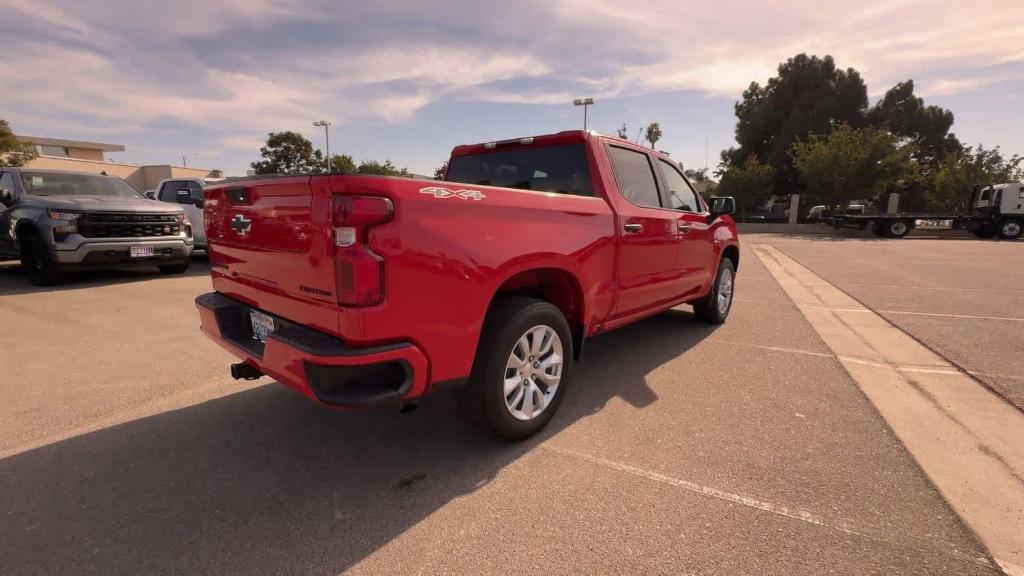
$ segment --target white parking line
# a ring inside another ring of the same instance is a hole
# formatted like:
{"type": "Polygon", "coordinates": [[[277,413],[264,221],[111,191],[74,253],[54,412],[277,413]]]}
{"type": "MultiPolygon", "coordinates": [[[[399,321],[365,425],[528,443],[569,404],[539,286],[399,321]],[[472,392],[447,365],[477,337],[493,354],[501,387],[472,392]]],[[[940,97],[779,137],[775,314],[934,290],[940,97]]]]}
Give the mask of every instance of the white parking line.
{"type": "MultiPolygon", "coordinates": [[[[585,461],[598,466],[650,480],[735,504],[763,511],[780,516],[881,542],[891,541],[891,536],[880,536],[881,529],[874,527],[837,519],[830,519],[819,513],[812,512],[805,509],[769,502],[703,485],[656,471],[594,455],[541,443],[538,448],[564,457],[585,461]]],[[[991,565],[987,558],[979,557],[971,557],[957,550],[955,546],[950,544],[944,547],[944,552],[956,557],[967,558],[979,565],[991,565]]],[[[925,542],[931,545],[943,542],[932,534],[921,534],[905,533],[898,535],[902,538],[925,542]]]]}
{"type": "Polygon", "coordinates": [[[1014,289],[999,289],[977,288],[945,287],[923,286],[897,285],[874,284],[868,283],[855,283],[837,282],[836,285],[847,287],[857,287],[880,288],[899,290],[931,290],[942,291],[965,292],[1000,293],[1015,293],[1024,294],[1024,290],[1014,289]]]}
{"type": "Polygon", "coordinates": [[[1024,318],[965,315],[955,314],[916,312],[892,310],[878,310],[874,312],[881,314],[895,314],[940,317],[971,319],[994,320],[999,321],[1024,322],[1024,318]]]}
{"type": "Polygon", "coordinates": [[[720,339],[714,339],[710,342],[725,344],[732,346],[740,346],[778,352],[806,355],[819,357],[834,358],[834,354],[806,350],[746,343],[737,341],[720,339]]]}
{"type": "Polygon", "coordinates": [[[877,539],[853,530],[844,522],[826,520],[823,516],[805,510],[772,503],[702,485],[654,471],[592,455],[541,444],[540,448],[560,455],[583,460],[601,466],[630,474],[704,495],[816,525],[831,528],[846,533],[877,539]]]}

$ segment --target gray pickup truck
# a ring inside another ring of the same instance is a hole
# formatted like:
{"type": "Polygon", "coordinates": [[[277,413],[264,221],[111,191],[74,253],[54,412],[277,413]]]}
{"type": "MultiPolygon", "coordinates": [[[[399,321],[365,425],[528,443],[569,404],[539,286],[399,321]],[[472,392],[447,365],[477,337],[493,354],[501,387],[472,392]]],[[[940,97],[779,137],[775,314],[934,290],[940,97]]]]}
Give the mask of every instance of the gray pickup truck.
{"type": "Polygon", "coordinates": [[[181,207],[148,199],[121,178],[97,174],[33,169],[0,167],[0,259],[19,258],[33,284],[40,285],[59,284],[65,271],[145,265],[156,266],[163,274],[178,274],[187,270],[193,248],[191,224],[181,207]]]}

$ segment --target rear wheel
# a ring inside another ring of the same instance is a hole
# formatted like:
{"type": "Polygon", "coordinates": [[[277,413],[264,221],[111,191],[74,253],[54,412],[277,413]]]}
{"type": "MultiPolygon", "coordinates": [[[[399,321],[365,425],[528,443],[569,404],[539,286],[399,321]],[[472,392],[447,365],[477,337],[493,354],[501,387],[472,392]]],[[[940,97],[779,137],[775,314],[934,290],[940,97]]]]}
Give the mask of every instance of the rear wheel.
{"type": "Polygon", "coordinates": [[[32,284],[39,286],[51,286],[61,283],[62,277],[58,264],[50,259],[47,248],[41,237],[36,232],[27,232],[21,235],[19,242],[21,250],[21,264],[26,271],[32,284]]]}
{"type": "Polygon", "coordinates": [[[1021,237],[1024,227],[1021,220],[1015,218],[1012,218],[1001,221],[998,233],[1001,239],[1016,239],[1021,237]]]}
{"type": "Polygon", "coordinates": [[[885,232],[884,227],[882,221],[875,220],[871,222],[871,229],[875,236],[880,237],[885,237],[885,232]]]}
{"type": "Polygon", "coordinates": [[[189,267],[190,262],[186,261],[178,264],[162,265],[157,266],[162,274],[180,274],[185,272],[189,267]]]}
{"type": "Polygon", "coordinates": [[[568,323],[558,308],[545,301],[522,297],[502,297],[495,302],[486,320],[470,382],[460,392],[460,403],[470,421],[506,439],[522,440],[538,432],[550,421],[564,396],[573,356],[573,344],[568,323]]]}
{"type": "Polygon", "coordinates": [[[906,220],[888,220],[883,223],[883,228],[885,236],[892,238],[901,238],[907,235],[912,228],[912,224],[906,220]]]}
{"type": "Polygon", "coordinates": [[[710,293],[704,298],[693,303],[693,307],[696,317],[700,320],[708,323],[719,324],[724,323],[731,309],[735,284],[735,266],[731,259],[723,257],[720,263],[714,284],[710,293]]]}

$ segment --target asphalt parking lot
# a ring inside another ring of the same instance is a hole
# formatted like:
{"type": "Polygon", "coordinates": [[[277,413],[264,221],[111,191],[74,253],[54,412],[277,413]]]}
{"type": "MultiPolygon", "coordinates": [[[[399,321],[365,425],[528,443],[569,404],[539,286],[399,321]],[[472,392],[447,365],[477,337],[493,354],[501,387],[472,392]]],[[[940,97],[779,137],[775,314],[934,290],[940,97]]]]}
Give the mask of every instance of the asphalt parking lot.
{"type": "MultiPolygon", "coordinates": [[[[592,340],[558,415],[539,437],[518,445],[491,440],[462,421],[451,396],[437,395],[408,416],[391,409],[339,414],[320,408],[266,379],[241,385],[226,376],[231,357],[199,334],[192,298],[210,288],[202,260],[179,278],[144,272],[91,275],[55,289],[33,289],[14,264],[0,264],[0,506],[6,534],[0,543],[5,573],[498,573],[514,568],[517,573],[920,574],[999,574],[986,549],[951,508],[759,259],[745,247],[732,317],[717,329],[695,322],[686,306],[592,340]]],[[[1021,321],[959,318],[966,315],[1019,318],[1021,275],[984,281],[1006,257],[1024,261],[1024,242],[826,240],[766,236],[745,238],[745,245],[766,241],[878,311],[940,311],[950,317],[881,313],[967,369],[986,374],[1012,398],[1018,398],[1021,381],[994,375],[1021,373],[1021,321]],[[877,288],[913,281],[923,295],[877,288]]]]}
{"type": "Polygon", "coordinates": [[[1024,242],[961,240],[927,238],[899,240],[838,238],[825,236],[809,241],[776,236],[771,239],[775,246],[973,375],[1019,407],[1024,410],[1024,242]]]}

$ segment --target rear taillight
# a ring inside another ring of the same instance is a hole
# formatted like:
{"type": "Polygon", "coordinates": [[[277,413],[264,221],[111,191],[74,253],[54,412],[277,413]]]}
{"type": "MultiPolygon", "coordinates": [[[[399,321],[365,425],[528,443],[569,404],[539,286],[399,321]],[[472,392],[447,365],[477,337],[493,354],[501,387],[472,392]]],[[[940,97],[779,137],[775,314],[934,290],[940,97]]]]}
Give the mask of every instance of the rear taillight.
{"type": "Polygon", "coordinates": [[[385,274],[383,258],[372,251],[368,243],[368,230],[374,226],[391,221],[394,217],[394,206],[391,200],[383,197],[335,195],[333,206],[333,226],[335,249],[336,291],[338,304],[349,306],[368,306],[382,303],[385,292],[385,274]]]}

